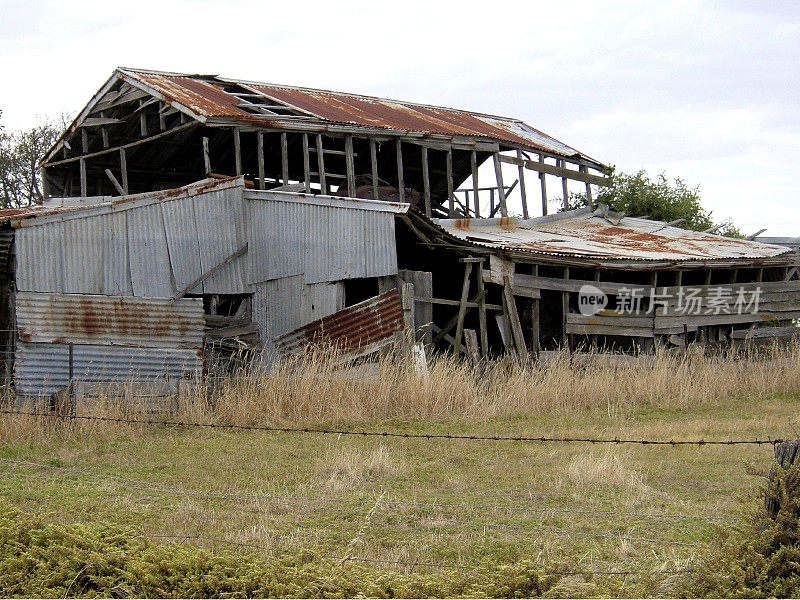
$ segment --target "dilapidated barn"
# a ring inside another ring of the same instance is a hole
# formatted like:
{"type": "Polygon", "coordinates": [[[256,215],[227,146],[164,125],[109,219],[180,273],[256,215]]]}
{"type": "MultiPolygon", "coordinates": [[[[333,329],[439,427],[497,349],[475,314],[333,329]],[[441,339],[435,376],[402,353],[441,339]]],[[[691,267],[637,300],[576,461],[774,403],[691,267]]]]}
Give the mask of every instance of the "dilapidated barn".
{"type": "Polygon", "coordinates": [[[27,395],[49,394],[75,381],[178,379],[201,376],[210,359],[237,348],[255,349],[267,357],[300,351],[308,344],[330,343],[352,355],[363,355],[395,340],[403,328],[429,347],[478,357],[508,352],[520,362],[561,347],[649,351],[657,346],[793,335],[792,320],[800,316],[800,285],[794,248],[683,230],[674,225],[612,213],[593,202],[597,186],[608,185],[603,164],[516,119],[372,97],[223,78],[119,68],[100,89],[41,162],[46,199],[42,206],[0,212],[4,275],[2,307],[7,379],[14,373],[16,390],[27,395]],[[548,214],[548,195],[566,198],[579,188],[588,205],[580,210],[548,214]]]}

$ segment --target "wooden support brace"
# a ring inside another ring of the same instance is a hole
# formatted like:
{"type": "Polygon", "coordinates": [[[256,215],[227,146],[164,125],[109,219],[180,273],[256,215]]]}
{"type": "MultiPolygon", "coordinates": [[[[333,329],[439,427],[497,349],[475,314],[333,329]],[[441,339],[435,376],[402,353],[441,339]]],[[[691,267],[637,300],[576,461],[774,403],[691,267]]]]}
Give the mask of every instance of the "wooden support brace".
{"type": "Polygon", "coordinates": [[[481,299],[479,303],[479,322],[480,342],[481,356],[488,357],[488,333],[485,294],[484,272],[483,260],[477,263],[477,286],[481,299]]]}
{"type": "Polygon", "coordinates": [[[245,243],[242,247],[227,257],[222,261],[202,274],[194,281],[180,291],[173,297],[173,301],[180,299],[193,289],[198,285],[216,273],[237,258],[244,255],[248,249],[248,243],[245,243]]]}
{"type": "Polygon", "coordinates": [[[455,216],[455,208],[454,204],[455,200],[453,186],[454,188],[453,179],[453,174],[452,149],[448,149],[446,157],[446,170],[447,188],[449,212],[448,216],[452,218],[455,216]]]}
{"type": "Polygon", "coordinates": [[[353,136],[348,134],[345,138],[345,147],[346,173],[347,193],[348,197],[355,197],[355,182],[354,163],[353,140],[353,136]]]}
{"type": "Polygon", "coordinates": [[[237,176],[242,174],[242,168],[241,145],[240,131],[238,127],[237,127],[233,129],[234,150],[235,158],[235,172],[237,176]]]}
{"type": "Polygon", "coordinates": [[[129,192],[128,181],[128,176],[126,158],[126,152],[124,148],[120,148],[119,152],[120,156],[120,165],[122,181],[122,187],[126,196],[129,192]]]}
{"type": "MultiPolygon", "coordinates": [[[[443,328],[439,328],[439,332],[433,340],[433,344],[436,344],[443,339],[445,334],[449,334],[450,331],[457,326],[459,316],[458,313],[452,317],[443,328]]],[[[471,305],[476,305],[484,298],[486,291],[482,292],[478,292],[466,305],[468,308],[471,305]]]]}
{"type": "Polygon", "coordinates": [[[370,147],[370,155],[372,179],[372,191],[374,200],[379,200],[379,195],[378,189],[379,183],[379,179],[377,157],[377,149],[375,139],[369,139],[370,147]]]}
{"type": "Polygon", "coordinates": [[[428,148],[424,146],[421,147],[422,163],[423,189],[424,204],[426,216],[431,217],[431,195],[429,173],[428,152],[428,148]]]}
{"type": "MultiPolygon", "coordinates": [[[[522,165],[518,165],[518,177],[520,186],[520,190],[522,206],[523,218],[528,220],[529,216],[527,201],[527,198],[525,182],[525,170],[522,165]]],[[[519,149],[517,152],[517,157],[522,161],[522,153],[519,149]]]]}
{"type": "Polygon", "coordinates": [[[265,188],[265,169],[264,146],[264,137],[262,131],[257,131],[257,152],[258,174],[258,185],[259,189],[264,190],[265,188]]]}
{"type": "Polygon", "coordinates": [[[325,170],[323,146],[322,134],[317,134],[316,137],[317,159],[318,163],[318,175],[321,188],[321,192],[323,195],[327,195],[328,191],[325,174],[325,170]]]}
{"type": "MultiPolygon", "coordinates": [[[[542,169],[539,173],[541,192],[542,214],[547,216],[548,212],[547,188],[546,185],[546,175],[542,169]]],[[[544,155],[540,153],[539,157],[539,161],[542,166],[544,166],[544,155]]]]}
{"type": "Polygon", "coordinates": [[[309,143],[308,133],[302,133],[303,153],[304,182],[304,184],[306,193],[310,193],[311,189],[310,184],[311,181],[310,176],[311,171],[310,166],[309,143]]]}
{"type": "Polygon", "coordinates": [[[506,308],[506,312],[514,341],[520,361],[524,364],[528,361],[529,357],[520,320],[517,309],[510,276],[504,277],[503,293],[504,303],[506,308]]]}
{"type": "Polygon", "coordinates": [[[286,132],[281,132],[280,136],[281,150],[281,157],[282,181],[283,185],[287,185],[289,182],[288,151],[288,141],[286,132]]]}
{"type": "Polygon", "coordinates": [[[507,217],[508,213],[506,203],[506,191],[503,182],[502,165],[499,153],[494,153],[494,163],[499,201],[500,212],[502,217],[507,217]]]}
{"type": "Polygon", "coordinates": [[[458,312],[455,339],[455,352],[457,356],[460,352],[462,339],[464,321],[467,308],[466,304],[469,296],[470,278],[474,262],[466,262],[465,267],[464,278],[462,288],[461,298],[458,312]]]}
{"type": "Polygon", "coordinates": [[[405,202],[405,188],[404,175],[402,151],[402,143],[399,137],[396,141],[396,158],[397,164],[398,186],[399,197],[398,198],[399,202],[405,202]]]}
{"type": "Polygon", "coordinates": [[[81,158],[79,162],[80,178],[80,193],[81,197],[87,197],[87,185],[86,166],[85,159],[81,158]]]}
{"type": "Polygon", "coordinates": [[[115,177],[110,169],[105,169],[104,171],[111,182],[118,191],[120,195],[125,195],[125,190],[115,177]]]}
{"type": "Polygon", "coordinates": [[[203,157],[204,161],[205,174],[208,175],[212,172],[211,166],[209,146],[209,137],[203,137],[202,140],[203,157]]]}
{"type": "MultiPolygon", "coordinates": [[[[473,212],[475,218],[480,218],[479,195],[478,175],[477,156],[476,152],[472,150],[470,157],[472,180],[473,178],[474,214],[473,212]]],[[[468,201],[465,206],[469,207],[468,201]]],[[[468,216],[468,214],[464,216],[468,216]]]]}

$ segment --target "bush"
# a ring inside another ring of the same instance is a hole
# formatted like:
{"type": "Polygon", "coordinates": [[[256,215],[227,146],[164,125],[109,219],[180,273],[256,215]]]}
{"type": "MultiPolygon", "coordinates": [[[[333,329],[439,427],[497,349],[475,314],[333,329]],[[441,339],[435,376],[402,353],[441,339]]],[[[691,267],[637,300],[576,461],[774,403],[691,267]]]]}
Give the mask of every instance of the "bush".
{"type": "Polygon", "coordinates": [[[764,498],[776,502],[779,507],[774,519],[770,518],[761,501],[758,509],[752,512],[740,526],[721,533],[723,541],[680,586],[676,594],[682,597],[762,597],[795,598],[800,596],[800,468],[796,465],[786,469],[776,469],[771,475],[769,482],[762,491],[764,498]]]}
{"type": "Polygon", "coordinates": [[[103,524],[65,526],[48,524],[0,503],[0,597],[351,597],[359,595],[382,598],[471,596],[498,597],[538,597],[553,584],[553,580],[543,578],[532,564],[527,563],[463,572],[455,571],[409,574],[380,571],[351,563],[340,564],[322,561],[312,553],[304,552],[267,561],[251,555],[228,552],[213,554],[198,547],[156,544],[132,530],[103,524]]]}

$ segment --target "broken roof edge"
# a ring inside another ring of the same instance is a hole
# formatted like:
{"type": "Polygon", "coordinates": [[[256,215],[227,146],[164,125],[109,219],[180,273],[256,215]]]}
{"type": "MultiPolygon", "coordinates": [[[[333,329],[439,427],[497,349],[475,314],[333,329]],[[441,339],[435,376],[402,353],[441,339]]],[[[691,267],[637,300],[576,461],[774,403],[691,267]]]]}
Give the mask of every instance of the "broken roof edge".
{"type": "Polygon", "coordinates": [[[319,195],[285,191],[259,190],[250,189],[246,187],[244,176],[206,178],[181,187],[121,196],[75,197],[53,198],[48,200],[48,204],[37,205],[25,208],[0,210],[0,223],[11,221],[13,228],[41,225],[57,220],[67,220],[83,218],[141,207],[150,204],[166,202],[231,188],[240,188],[245,198],[300,203],[305,204],[401,214],[407,213],[411,205],[404,203],[388,202],[346,197],[319,195]]]}

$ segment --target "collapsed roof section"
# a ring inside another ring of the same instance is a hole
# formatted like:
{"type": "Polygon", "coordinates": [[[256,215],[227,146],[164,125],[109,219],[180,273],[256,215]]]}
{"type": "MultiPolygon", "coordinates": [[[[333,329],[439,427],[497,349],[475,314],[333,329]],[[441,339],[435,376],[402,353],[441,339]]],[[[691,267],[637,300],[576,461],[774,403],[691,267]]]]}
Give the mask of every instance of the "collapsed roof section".
{"type": "Polygon", "coordinates": [[[610,214],[602,204],[597,210],[587,208],[530,219],[499,218],[474,220],[470,219],[438,219],[434,222],[452,238],[497,251],[521,261],[532,261],[550,257],[563,261],[578,263],[588,261],[596,265],[600,261],[607,266],[646,268],[707,263],[722,267],[725,263],[770,264],[793,264],[797,258],[789,247],[683,229],[658,221],[610,214]]]}
{"type": "Polygon", "coordinates": [[[196,75],[118,68],[42,160],[46,196],[122,195],[180,187],[213,173],[234,176],[244,175],[262,189],[301,184],[306,192],[381,199],[394,189],[397,201],[409,201],[430,216],[508,216],[506,196],[518,183],[523,217],[530,215],[522,171],[535,170],[541,181],[543,211],[547,210],[545,174],[563,179],[565,196],[569,179],[583,183],[591,199],[591,185],[605,185],[604,164],[514,118],[354,94],[229,79],[215,75],[196,75]],[[478,167],[493,157],[496,182],[478,184],[478,167]],[[455,192],[471,175],[474,183],[462,201],[455,192]],[[508,181],[512,170],[519,182],[508,181]]]}

